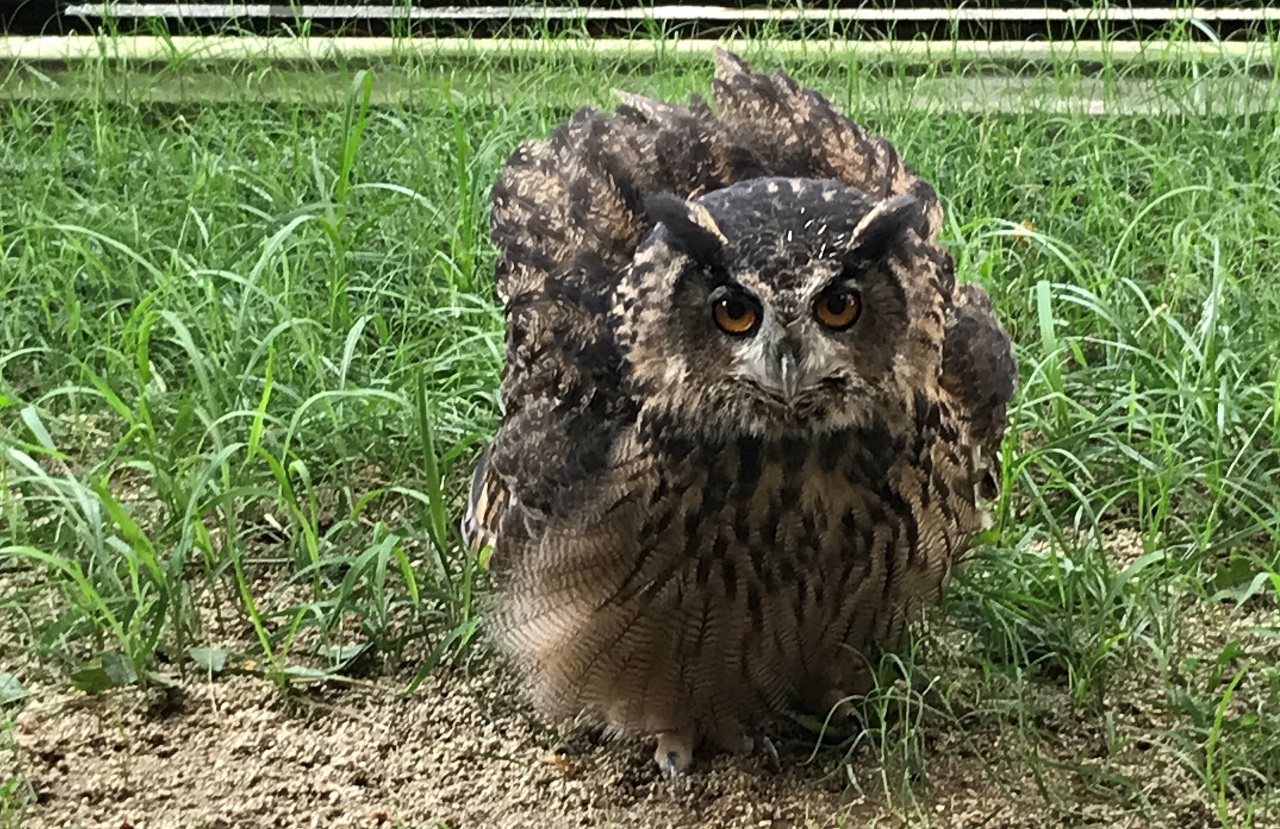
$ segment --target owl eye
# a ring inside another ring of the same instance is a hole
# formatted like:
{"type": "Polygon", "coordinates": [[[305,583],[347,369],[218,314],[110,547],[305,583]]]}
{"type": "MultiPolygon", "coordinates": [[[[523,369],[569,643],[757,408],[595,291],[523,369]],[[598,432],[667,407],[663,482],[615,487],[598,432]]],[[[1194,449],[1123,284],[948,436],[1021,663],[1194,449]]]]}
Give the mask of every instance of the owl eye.
{"type": "Polygon", "coordinates": [[[726,333],[737,336],[750,334],[758,326],[760,319],[759,307],[753,301],[746,298],[730,296],[720,299],[713,304],[713,318],[718,327],[726,333]]]}
{"type": "Polygon", "coordinates": [[[856,290],[846,289],[827,292],[819,297],[815,305],[815,315],[823,325],[833,330],[840,331],[846,330],[856,322],[861,312],[861,298],[856,290]]]}

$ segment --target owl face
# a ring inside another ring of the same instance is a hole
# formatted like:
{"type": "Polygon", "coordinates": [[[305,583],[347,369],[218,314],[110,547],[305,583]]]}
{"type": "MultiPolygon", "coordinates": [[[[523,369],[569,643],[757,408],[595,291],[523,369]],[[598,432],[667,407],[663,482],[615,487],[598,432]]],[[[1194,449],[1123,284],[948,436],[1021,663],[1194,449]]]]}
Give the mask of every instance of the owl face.
{"type": "Polygon", "coordinates": [[[836,182],[774,178],[755,180],[713,192],[694,202],[663,196],[646,204],[655,229],[636,257],[634,295],[646,297],[628,310],[632,371],[656,406],[681,412],[709,429],[762,432],[842,426],[867,416],[883,401],[910,318],[907,293],[889,259],[919,218],[919,208],[909,196],[880,202],[836,182]]]}

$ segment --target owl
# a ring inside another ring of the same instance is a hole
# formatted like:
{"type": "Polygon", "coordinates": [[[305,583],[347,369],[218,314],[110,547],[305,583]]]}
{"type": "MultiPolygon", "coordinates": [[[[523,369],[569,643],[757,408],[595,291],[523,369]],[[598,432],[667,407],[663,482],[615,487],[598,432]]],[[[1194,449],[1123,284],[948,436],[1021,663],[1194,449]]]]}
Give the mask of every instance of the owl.
{"type": "Polygon", "coordinates": [[[610,734],[651,739],[660,771],[677,779],[689,768],[696,749],[747,751],[781,718],[803,710],[825,715],[840,701],[867,690],[877,652],[900,641],[912,617],[938,596],[975,535],[991,523],[984,505],[998,494],[1000,446],[1018,373],[1011,345],[981,287],[956,283],[952,258],[937,239],[944,215],[934,189],[905,166],[895,149],[782,72],[758,73],[732,53],[716,53],[712,104],[696,96],[687,107],[622,92],[615,113],[584,106],[545,139],[524,142],[511,155],[492,190],[491,231],[499,253],[494,282],[507,319],[501,425],[478,459],[461,528],[469,546],[489,549],[495,591],[488,621],[500,648],[519,671],[532,703],[549,717],[588,716],[610,734]]]}

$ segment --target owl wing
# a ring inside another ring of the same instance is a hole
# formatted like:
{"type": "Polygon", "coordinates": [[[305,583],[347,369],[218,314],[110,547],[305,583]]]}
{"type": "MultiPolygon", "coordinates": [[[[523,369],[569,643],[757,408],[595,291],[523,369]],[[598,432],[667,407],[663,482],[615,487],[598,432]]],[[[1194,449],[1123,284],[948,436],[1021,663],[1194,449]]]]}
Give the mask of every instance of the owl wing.
{"type": "MultiPolygon", "coordinates": [[[[679,172],[653,160],[662,142],[697,143],[691,118],[658,132],[642,120],[583,107],[545,139],[524,142],[512,153],[493,188],[490,219],[492,236],[498,249],[494,286],[506,312],[506,358],[501,389],[504,414],[501,428],[478,462],[461,529],[470,546],[519,547],[521,538],[537,538],[540,524],[581,504],[604,475],[610,450],[628,423],[634,421],[635,406],[622,377],[623,357],[606,322],[615,287],[648,226],[642,203],[647,194],[678,188],[679,172]]],[[[503,559],[494,558],[496,576],[503,559]]]]}
{"type": "Polygon", "coordinates": [[[617,276],[594,256],[586,252],[548,274],[548,278],[511,295],[507,302],[507,360],[503,381],[504,418],[498,433],[482,454],[475,470],[462,526],[464,538],[471,547],[519,545],[522,539],[537,538],[539,525],[552,516],[566,514],[587,497],[606,468],[611,447],[628,422],[634,421],[634,405],[621,383],[622,355],[606,325],[603,288],[617,276]]]}
{"type": "Polygon", "coordinates": [[[1017,364],[1010,339],[995,318],[989,296],[979,285],[966,284],[957,286],[947,323],[943,351],[942,387],[957,405],[952,408],[966,428],[969,441],[975,450],[976,472],[984,497],[993,498],[996,494],[997,453],[1007,426],[1007,409],[1018,383],[1017,364]]]}
{"type": "Polygon", "coordinates": [[[933,188],[907,167],[893,145],[883,137],[870,132],[833,107],[829,100],[778,70],[766,74],[753,71],[740,57],[724,51],[716,52],[716,76],[712,82],[713,94],[719,108],[719,121],[732,139],[730,153],[750,159],[744,166],[757,165],[752,174],[834,179],[879,199],[906,194],[914,195],[920,204],[925,225],[917,229],[923,239],[933,238],[942,227],[942,210],[933,188]]]}
{"type": "MultiPolygon", "coordinates": [[[[927,224],[920,236],[933,237],[941,227],[942,211],[932,187],[911,171],[888,141],[863,129],[833,107],[827,99],[779,71],[758,74],[736,55],[721,50],[715,55],[716,70],[712,85],[715,109],[696,96],[689,106],[671,104],[620,91],[616,114],[584,106],[546,139],[525,141],[512,153],[492,192],[491,231],[500,253],[495,276],[498,295],[503,304],[563,277],[562,269],[587,254],[615,272],[625,267],[650,224],[642,207],[646,196],[669,192],[686,199],[751,177],[774,176],[833,178],[878,198],[911,193],[922,203],[927,224]]],[[[580,286],[595,295],[612,290],[612,283],[580,286]]]]}

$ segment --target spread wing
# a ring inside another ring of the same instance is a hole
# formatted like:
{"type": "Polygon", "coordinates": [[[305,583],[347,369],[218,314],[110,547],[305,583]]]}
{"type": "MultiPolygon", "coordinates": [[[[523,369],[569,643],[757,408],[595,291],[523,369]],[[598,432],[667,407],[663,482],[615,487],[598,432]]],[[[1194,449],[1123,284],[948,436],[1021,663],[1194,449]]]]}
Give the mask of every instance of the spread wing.
{"type": "Polygon", "coordinates": [[[921,238],[934,238],[942,225],[943,213],[933,188],[907,167],[894,147],[885,138],[871,133],[834,108],[826,98],[777,70],[767,74],[754,72],[743,60],[722,50],[716,55],[716,76],[711,85],[720,110],[719,120],[732,140],[732,147],[748,147],[754,163],[760,166],[752,174],[835,179],[879,199],[910,193],[922,204],[927,225],[918,231],[921,238]]]}
{"type": "Polygon", "coordinates": [[[998,452],[1007,424],[1007,408],[1018,383],[1017,365],[1010,340],[994,316],[990,298],[980,286],[965,283],[955,288],[953,305],[947,323],[943,352],[943,369],[941,384],[957,404],[955,412],[967,429],[974,453],[977,479],[982,497],[993,498],[998,494],[998,452]]]}
{"type": "MultiPolygon", "coordinates": [[[[820,95],[780,72],[757,73],[735,55],[720,51],[712,84],[714,107],[697,97],[686,107],[623,93],[615,114],[584,107],[544,139],[525,141],[510,157],[492,191],[491,232],[500,252],[495,275],[497,294],[507,313],[507,359],[502,382],[503,424],[476,469],[462,530],[472,545],[520,546],[520,539],[536,535],[539,521],[581,503],[602,472],[603,460],[637,409],[621,372],[622,355],[604,322],[618,279],[650,225],[642,207],[647,196],[665,191],[688,199],[748,178],[777,175],[836,179],[879,198],[910,193],[921,203],[919,237],[935,246],[943,212],[932,187],[909,170],[890,143],[855,124],[820,95]]],[[[1001,337],[982,327],[983,311],[959,311],[945,343],[957,378],[967,378],[1000,363],[1001,337]]],[[[964,406],[981,403],[964,379],[958,399],[964,406]]],[[[978,309],[984,296],[962,307],[978,309]]],[[[954,285],[939,286],[949,296],[954,285]]]]}

